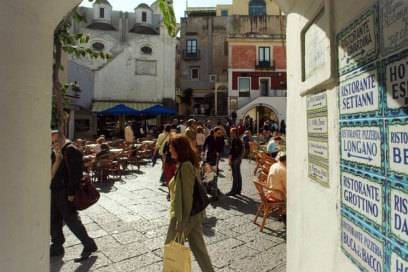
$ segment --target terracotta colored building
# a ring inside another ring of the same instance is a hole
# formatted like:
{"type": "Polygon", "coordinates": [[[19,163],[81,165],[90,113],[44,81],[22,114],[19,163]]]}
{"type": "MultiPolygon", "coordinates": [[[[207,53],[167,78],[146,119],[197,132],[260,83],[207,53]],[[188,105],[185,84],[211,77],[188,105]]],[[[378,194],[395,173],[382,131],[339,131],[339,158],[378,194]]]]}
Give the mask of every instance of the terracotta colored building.
{"type": "Polygon", "coordinates": [[[286,62],[284,45],[284,41],[280,35],[269,34],[241,34],[233,36],[228,39],[229,53],[228,85],[229,95],[229,112],[237,112],[238,119],[243,118],[249,115],[256,123],[257,127],[267,120],[272,120],[279,122],[286,118],[286,62]]]}
{"type": "Polygon", "coordinates": [[[231,116],[232,112],[237,112],[239,119],[249,115],[255,120],[271,119],[279,122],[286,118],[286,65],[284,43],[285,18],[273,1],[255,0],[234,0],[231,5],[218,5],[214,8],[187,8],[186,17],[181,19],[180,38],[180,85],[181,93],[189,88],[192,92],[191,107],[190,112],[196,115],[231,116]],[[262,117],[257,119],[257,112],[262,117]]]}

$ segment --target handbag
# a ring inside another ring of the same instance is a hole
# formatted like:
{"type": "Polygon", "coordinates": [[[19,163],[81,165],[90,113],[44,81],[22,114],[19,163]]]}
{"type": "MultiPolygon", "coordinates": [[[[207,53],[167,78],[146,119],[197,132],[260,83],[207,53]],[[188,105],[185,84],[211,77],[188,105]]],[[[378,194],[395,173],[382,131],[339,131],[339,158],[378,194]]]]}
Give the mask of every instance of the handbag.
{"type": "Polygon", "coordinates": [[[165,272],[192,272],[191,259],[191,251],[188,247],[184,246],[184,237],[183,233],[179,238],[177,233],[175,239],[169,243],[164,246],[163,270],[165,272]],[[181,243],[176,240],[178,239],[182,239],[181,243]]]}
{"type": "MultiPolygon", "coordinates": [[[[100,194],[94,185],[91,181],[89,175],[84,175],[79,183],[80,185],[78,189],[76,190],[73,203],[75,208],[78,210],[82,210],[86,209],[94,204],[99,200],[100,196],[100,194]]],[[[64,160],[68,173],[68,177],[69,179],[72,175],[71,174],[71,170],[68,163],[67,158],[68,157],[64,156],[64,160]]]]}
{"type": "MultiPolygon", "coordinates": [[[[193,196],[192,207],[190,214],[192,216],[197,214],[202,211],[208,206],[210,202],[205,188],[202,183],[198,181],[197,177],[195,177],[193,192],[193,196]]],[[[181,171],[179,171],[180,173],[181,180],[183,180],[182,178],[181,171]]]]}
{"type": "Polygon", "coordinates": [[[84,176],[81,181],[79,189],[76,191],[74,199],[74,205],[77,210],[82,210],[86,209],[94,204],[99,200],[100,196],[100,194],[94,185],[91,181],[90,177],[88,175],[84,175],[84,176]]]}

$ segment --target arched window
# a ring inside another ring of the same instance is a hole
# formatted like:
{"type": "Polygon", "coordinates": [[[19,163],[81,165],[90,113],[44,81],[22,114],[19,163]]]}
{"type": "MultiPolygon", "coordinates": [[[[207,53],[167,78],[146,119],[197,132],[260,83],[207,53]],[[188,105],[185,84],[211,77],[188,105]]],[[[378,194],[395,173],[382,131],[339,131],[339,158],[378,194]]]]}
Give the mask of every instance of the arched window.
{"type": "Polygon", "coordinates": [[[103,43],[99,42],[95,42],[92,44],[92,48],[97,51],[103,51],[103,50],[105,47],[103,43]]]}
{"type": "Polygon", "coordinates": [[[266,14],[266,5],[264,0],[250,0],[249,5],[249,16],[265,16],[266,14]]]}
{"type": "Polygon", "coordinates": [[[141,50],[143,54],[147,54],[151,55],[152,53],[152,48],[148,46],[145,46],[141,48],[141,50]]]}

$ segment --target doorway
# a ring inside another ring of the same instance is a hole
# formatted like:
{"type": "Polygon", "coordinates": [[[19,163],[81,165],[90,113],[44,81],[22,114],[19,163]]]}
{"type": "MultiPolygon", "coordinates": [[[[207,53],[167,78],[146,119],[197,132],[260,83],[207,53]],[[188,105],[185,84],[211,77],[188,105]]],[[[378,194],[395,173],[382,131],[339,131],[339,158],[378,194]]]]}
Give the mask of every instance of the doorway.
{"type": "Polygon", "coordinates": [[[263,96],[269,96],[269,79],[260,79],[260,95],[263,96]]]}

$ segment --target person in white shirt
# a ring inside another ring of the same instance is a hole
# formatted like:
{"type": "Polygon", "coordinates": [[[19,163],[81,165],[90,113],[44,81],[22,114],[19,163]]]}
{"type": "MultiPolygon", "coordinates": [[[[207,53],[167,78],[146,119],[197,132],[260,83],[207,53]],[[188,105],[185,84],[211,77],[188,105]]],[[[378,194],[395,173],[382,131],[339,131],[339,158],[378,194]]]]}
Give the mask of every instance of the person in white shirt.
{"type": "Polygon", "coordinates": [[[134,133],[133,131],[131,122],[128,122],[125,127],[124,130],[125,142],[128,144],[132,144],[134,141],[134,133]]]}
{"type": "Polygon", "coordinates": [[[205,140],[206,137],[205,136],[204,131],[202,127],[197,127],[196,140],[197,147],[199,154],[203,151],[202,150],[205,140]]]}

